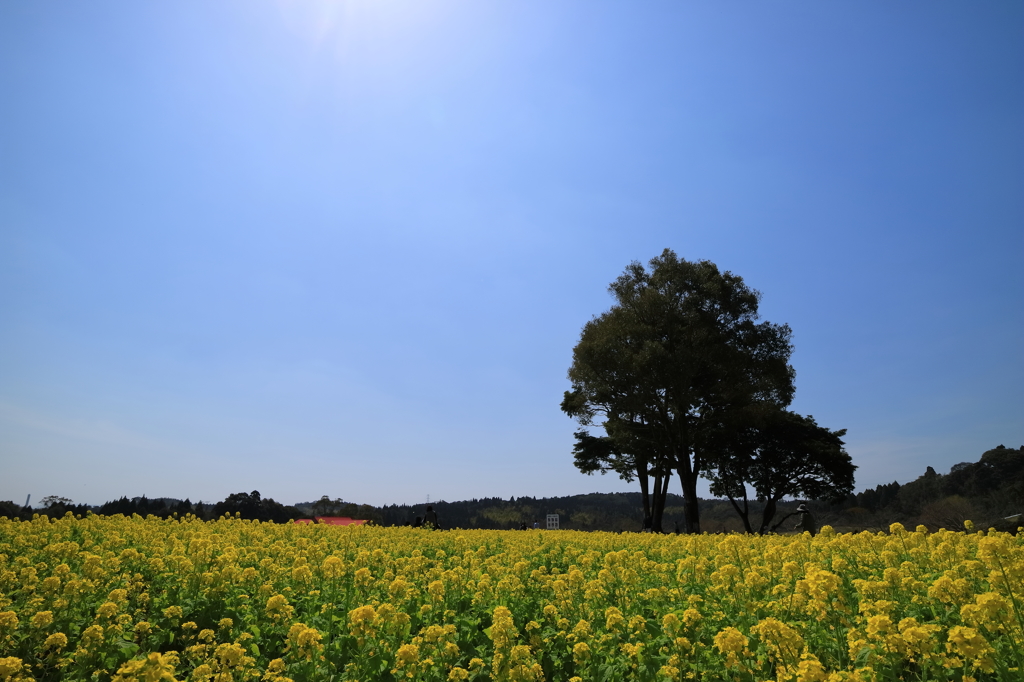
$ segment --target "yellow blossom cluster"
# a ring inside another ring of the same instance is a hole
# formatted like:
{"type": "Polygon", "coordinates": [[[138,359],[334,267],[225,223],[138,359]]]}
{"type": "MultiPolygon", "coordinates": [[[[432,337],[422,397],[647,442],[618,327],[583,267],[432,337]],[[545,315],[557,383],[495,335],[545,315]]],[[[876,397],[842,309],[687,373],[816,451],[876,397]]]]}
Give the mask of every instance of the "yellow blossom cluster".
{"type": "Polygon", "coordinates": [[[409,680],[415,682],[542,682],[732,680],[751,682],[1011,681],[1024,680],[1024,541],[1021,536],[980,530],[931,532],[894,525],[889,532],[790,536],[612,534],[563,531],[428,531],[423,529],[264,524],[232,518],[218,520],[67,516],[60,519],[0,520],[0,682],[96,681],[101,682],[256,682],[409,680]]]}

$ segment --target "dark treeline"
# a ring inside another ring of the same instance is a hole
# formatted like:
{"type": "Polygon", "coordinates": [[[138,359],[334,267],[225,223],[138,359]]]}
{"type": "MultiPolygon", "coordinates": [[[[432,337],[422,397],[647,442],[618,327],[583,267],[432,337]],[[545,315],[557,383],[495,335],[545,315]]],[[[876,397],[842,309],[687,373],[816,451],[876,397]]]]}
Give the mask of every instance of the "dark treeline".
{"type": "MultiPolygon", "coordinates": [[[[854,494],[835,504],[819,501],[807,501],[819,524],[828,524],[840,531],[884,530],[897,521],[912,529],[921,523],[933,530],[940,528],[961,529],[967,519],[981,528],[993,527],[1013,531],[1024,521],[1013,517],[1024,512],[1024,447],[1013,449],[1001,445],[984,453],[977,462],[956,464],[948,474],[938,474],[931,466],[917,479],[903,485],[895,482],[854,494]]],[[[594,494],[547,498],[520,497],[511,499],[491,498],[432,503],[443,528],[514,529],[537,524],[545,528],[547,514],[558,514],[560,528],[577,530],[640,531],[643,523],[644,509],[640,493],[594,494]]],[[[703,529],[710,532],[744,531],[743,524],[730,503],[719,499],[699,501],[703,529]]],[[[425,511],[426,504],[413,505],[392,505],[376,509],[372,519],[384,525],[409,525],[425,511]]],[[[666,497],[663,528],[667,532],[678,530],[684,525],[685,511],[682,497],[668,492],[666,497]]],[[[797,500],[779,505],[778,518],[785,519],[796,510],[797,500]]],[[[778,527],[780,532],[793,530],[798,520],[795,516],[778,527]]],[[[760,515],[764,502],[752,500],[750,510],[751,515],[760,515]]]]}
{"type": "Polygon", "coordinates": [[[954,465],[948,474],[938,474],[930,465],[919,478],[902,486],[897,482],[881,485],[850,496],[841,504],[840,525],[870,528],[883,528],[896,521],[909,525],[923,524],[931,528],[962,528],[964,521],[971,520],[980,528],[992,527],[1013,530],[1024,521],[1016,517],[1024,511],[1024,447],[1013,449],[1000,445],[983,453],[977,462],[965,462],[954,465]]]}
{"type": "MultiPolygon", "coordinates": [[[[487,498],[453,502],[431,502],[443,528],[520,529],[533,527],[535,523],[541,528],[547,528],[547,514],[557,514],[560,529],[569,530],[622,532],[642,530],[644,515],[642,495],[637,493],[595,493],[562,497],[536,498],[525,496],[506,500],[501,498],[487,498]]],[[[391,505],[377,509],[382,525],[412,525],[417,516],[422,517],[427,504],[413,505],[391,505]]],[[[710,520],[709,530],[727,530],[722,521],[735,515],[728,503],[718,500],[700,500],[701,512],[710,520]]],[[[675,494],[667,493],[664,517],[666,531],[671,532],[678,529],[684,521],[683,497],[675,494]]]]}
{"type": "MultiPolygon", "coordinates": [[[[840,503],[809,502],[819,523],[831,525],[838,531],[883,530],[896,521],[912,528],[921,523],[934,530],[942,527],[959,530],[968,519],[981,528],[993,527],[1012,531],[1024,521],[1016,516],[1024,512],[1024,447],[1015,450],[1001,445],[982,454],[978,461],[957,464],[946,474],[939,474],[930,466],[918,479],[902,485],[895,482],[852,494],[840,503]]],[[[24,508],[12,502],[0,502],[0,516],[28,518],[37,513],[56,518],[70,512],[77,515],[92,513],[167,517],[192,515],[207,521],[225,515],[280,523],[317,516],[348,516],[387,526],[411,525],[425,513],[426,504],[373,507],[328,498],[287,506],[254,492],[233,494],[214,505],[167,498],[125,497],[98,506],[76,505],[66,498],[45,497],[38,508],[24,508]]],[[[560,528],[574,530],[641,531],[644,515],[641,493],[594,493],[585,495],[545,498],[487,498],[453,502],[432,502],[442,528],[516,529],[536,523],[545,528],[547,514],[558,514],[560,528]]],[[[742,531],[744,526],[727,500],[700,500],[700,516],[704,530],[711,532],[742,531]]],[[[685,519],[682,497],[669,493],[666,500],[664,529],[669,532],[679,529],[685,519]]],[[[779,514],[783,517],[795,511],[796,501],[780,505],[779,514]]],[[[779,531],[791,531],[796,519],[780,527],[779,531]]],[[[759,502],[752,501],[751,513],[759,513],[759,502]]]]}
{"type": "Polygon", "coordinates": [[[125,497],[96,506],[76,505],[66,498],[56,497],[43,498],[38,508],[25,508],[8,501],[0,503],[0,516],[15,518],[31,519],[33,514],[44,514],[52,518],[62,517],[69,512],[78,516],[90,513],[105,515],[125,515],[156,516],[162,518],[183,517],[189,514],[203,520],[212,520],[228,514],[246,519],[283,523],[308,516],[294,506],[286,506],[270,498],[263,498],[257,490],[249,493],[242,492],[230,495],[224,500],[214,504],[192,503],[189,499],[181,500],[170,498],[125,497]]]}

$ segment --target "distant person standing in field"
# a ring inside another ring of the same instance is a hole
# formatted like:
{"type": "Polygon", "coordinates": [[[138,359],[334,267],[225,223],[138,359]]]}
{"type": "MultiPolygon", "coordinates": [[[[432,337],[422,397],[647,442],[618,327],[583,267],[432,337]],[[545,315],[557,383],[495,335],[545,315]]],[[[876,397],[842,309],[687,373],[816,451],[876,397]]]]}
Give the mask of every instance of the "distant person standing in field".
{"type": "Polygon", "coordinates": [[[440,528],[437,515],[432,506],[428,505],[425,512],[423,520],[423,525],[433,529],[438,529],[440,528]]]}
{"type": "Polygon", "coordinates": [[[814,517],[807,507],[806,503],[801,503],[798,507],[797,512],[801,514],[801,521],[794,527],[810,533],[813,537],[816,534],[817,530],[816,522],[814,517]]]}

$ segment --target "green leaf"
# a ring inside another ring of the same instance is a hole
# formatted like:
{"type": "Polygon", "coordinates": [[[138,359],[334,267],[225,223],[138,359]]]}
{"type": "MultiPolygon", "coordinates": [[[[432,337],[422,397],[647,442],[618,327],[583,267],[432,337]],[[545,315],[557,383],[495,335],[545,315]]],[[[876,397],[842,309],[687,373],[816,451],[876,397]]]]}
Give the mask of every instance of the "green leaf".
{"type": "Polygon", "coordinates": [[[133,642],[129,642],[121,640],[118,644],[122,651],[124,653],[129,657],[133,657],[139,650],[139,646],[133,642]]]}

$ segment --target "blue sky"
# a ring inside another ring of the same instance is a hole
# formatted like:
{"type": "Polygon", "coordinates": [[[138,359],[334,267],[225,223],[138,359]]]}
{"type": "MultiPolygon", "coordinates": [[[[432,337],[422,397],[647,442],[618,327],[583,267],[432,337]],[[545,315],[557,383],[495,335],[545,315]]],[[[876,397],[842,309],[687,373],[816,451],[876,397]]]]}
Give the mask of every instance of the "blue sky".
{"type": "Polygon", "coordinates": [[[252,2],[4,2],[0,12],[0,500],[59,494],[88,504],[139,494],[211,500],[254,489],[287,503],[328,496],[375,504],[634,489],[616,478],[582,476],[571,465],[573,423],[558,410],[574,345],[583,323],[612,304],[605,287],[633,260],[647,261],[668,247],[687,259],[710,259],[763,293],[762,317],[794,328],[797,410],[847,434],[860,489],[976,459],[988,447],[1024,444],[1024,5],[1018,2],[252,2]]]}

